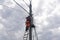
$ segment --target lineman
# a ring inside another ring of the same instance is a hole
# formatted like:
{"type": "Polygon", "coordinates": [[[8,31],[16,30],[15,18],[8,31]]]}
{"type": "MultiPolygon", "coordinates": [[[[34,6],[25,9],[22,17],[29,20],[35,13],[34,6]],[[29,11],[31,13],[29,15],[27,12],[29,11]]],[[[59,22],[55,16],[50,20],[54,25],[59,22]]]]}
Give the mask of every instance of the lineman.
{"type": "Polygon", "coordinates": [[[31,26],[31,17],[29,16],[27,17],[26,18],[26,32],[30,27],[30,26],[35,28],[35,25],[33,23],[31,26]]]}
{"type": "Polygon", "coordinates": [[[29,16],[27,17],[26,18],[26,32],[28,30],[31,24],[30,21],[31,23],[31,17],[29,16]]]}

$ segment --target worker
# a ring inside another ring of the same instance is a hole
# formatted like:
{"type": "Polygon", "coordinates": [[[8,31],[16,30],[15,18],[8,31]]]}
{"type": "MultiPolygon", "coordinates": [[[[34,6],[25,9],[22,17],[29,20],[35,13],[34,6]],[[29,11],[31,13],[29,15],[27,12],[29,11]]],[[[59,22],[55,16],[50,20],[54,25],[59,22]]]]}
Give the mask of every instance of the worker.
{"type": "Polygon", "coordinates": [[[26,18],[26,32],[28,30],[31,24],[30,21],[31,21],[31,17],[29,16],[27,17],[26,18]]]}
{"type": "Polygon", "coordinates": [[[31,26],[31,17],[29,16],[27,17],[26,18],[26,32],[30,27],[30,26],[34,28],[35,28],[35,25],[33,23],[31,26]]]}

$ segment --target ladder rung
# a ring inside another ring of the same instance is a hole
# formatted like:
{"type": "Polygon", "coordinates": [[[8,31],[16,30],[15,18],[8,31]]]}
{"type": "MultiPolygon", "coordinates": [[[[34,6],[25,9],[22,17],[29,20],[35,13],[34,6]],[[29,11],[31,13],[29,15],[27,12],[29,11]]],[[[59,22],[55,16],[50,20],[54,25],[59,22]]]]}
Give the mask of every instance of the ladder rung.
{"type": "Polygon", "coordinates": [[[29,32],[25,32],[23,39],[26,40],[27,40],[29,32]]]}

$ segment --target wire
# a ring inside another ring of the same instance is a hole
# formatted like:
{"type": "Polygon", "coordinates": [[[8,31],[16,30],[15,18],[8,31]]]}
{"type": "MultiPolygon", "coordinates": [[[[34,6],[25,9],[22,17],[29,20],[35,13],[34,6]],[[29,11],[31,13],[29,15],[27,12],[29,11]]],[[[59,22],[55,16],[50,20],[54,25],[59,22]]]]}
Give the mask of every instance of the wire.
{"type": "Polygon", "coordinates": [[[33,36],[33,40],[34,40],[34,34],[33,36]]]}
{"type": "Polygon", "coordinates": [[[30,13],[25,9],[19,4],[14,0],[13,1],[25,11],[28,13],[30,13]]]}
{"type": "Polygon", "coordinates": [[[35,28],[34,27],[35,32],[35,35],[37,39],[38,40],[38,36],[35,28]]]}
{"type": "Polygon", "coordinates": [[[23,0],[25,4],[29,7],[29,5],[23,0]]]}

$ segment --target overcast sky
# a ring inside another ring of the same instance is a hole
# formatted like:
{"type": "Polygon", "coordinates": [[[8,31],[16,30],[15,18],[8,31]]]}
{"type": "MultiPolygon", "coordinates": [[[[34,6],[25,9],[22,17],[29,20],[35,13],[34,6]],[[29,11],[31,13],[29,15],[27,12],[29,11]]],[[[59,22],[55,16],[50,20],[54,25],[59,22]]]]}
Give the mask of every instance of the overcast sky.
{"type": "MultiPolygon", "coordinates": [[[[33,0],[32,2],[33,8],[32,6],[33,11],[34,23],[36,27],[36,30],[38,35],[38,39],[41,40],[60,40],[60,0],[33,0]]],[[[29,15],[21,8],[12,0],[0,0],[0,40],[22,40],[23,38],[24,33],[25,29],[25,23],[26,19],[25,18],[29,15]]],[[[20,5],[21,3],[21,7],[22,6],[27,10],[29,11],[28,7],[26,6],[22,0],[16,0],[20,5]]],[[[29,1],[27,0],[25,0],[28,5],[29,3],[29,1]]]]}

